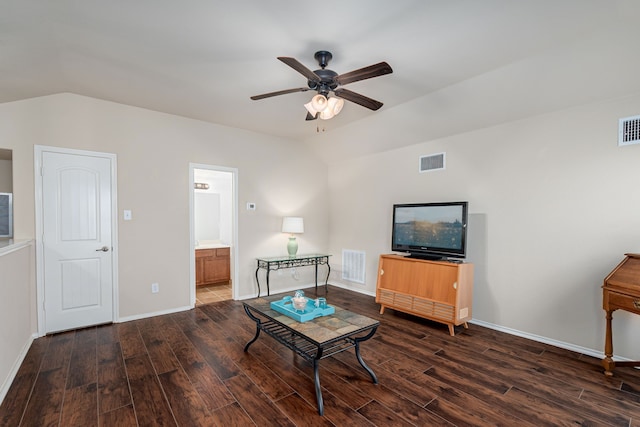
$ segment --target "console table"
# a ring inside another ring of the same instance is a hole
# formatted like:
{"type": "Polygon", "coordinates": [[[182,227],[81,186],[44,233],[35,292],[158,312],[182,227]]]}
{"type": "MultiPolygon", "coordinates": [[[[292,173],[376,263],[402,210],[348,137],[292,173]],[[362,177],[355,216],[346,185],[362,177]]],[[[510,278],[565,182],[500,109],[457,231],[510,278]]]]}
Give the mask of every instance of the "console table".
{"type": "Polygon", "coordinates": [[[328,290],[328,281],[330,273],[329,257],[332,255],[315,253],[313,254],[307,254],[292,256],[269,257],[257,258],[257,267],[255,275],[258,288],[258,298],[260,295],[260,288],[259,273],[260,269],[266,270],[266,279],[267,295],[270,295],[269,279],[269,275],[271,271],[275,270],[307,266],[315,266],[315,288],[317,296],[318,278],[318,265],[327,265],[327,275],[325,281],[325,294],[328,290]]]}
{"type": "Polygon", "coordinates": [[[320,317],[303,323],[298,322],[287,316],[271,309],[270,302],[280,299],[282,295],[252,299],[244,301],[243,306],[246,313],[256,324],[256,334],[244,347],[245,353],[258,338],[262,330],[277,341],[312,363],[314,371],[314,381],[318,412],[322,416],[324,411],[322,394],[319,375],[319,364],[320,360],[355,347],[355,354],[359,363],[369,374],[374,384],[378,383],[376,375],[366,364],[360,354],[360,343],[369,339],[374,335],[379,325],[379,321],[336,307],[334,314],[320,317]]]}
{"type": "Polygon", "coordinates": [[[602,362],[605,371],[605,375],[612,376],[615,367],[635,367],[640,366],[640,361],[627,361],[617,362],[613,360],[612,314],[615,310],[619,309],[640,315],[640,254],[635,254],[627,253],[625,257],[605,279],[602,287],[603,291],[603,308],[606,313],[605,357],[602,362]]]}

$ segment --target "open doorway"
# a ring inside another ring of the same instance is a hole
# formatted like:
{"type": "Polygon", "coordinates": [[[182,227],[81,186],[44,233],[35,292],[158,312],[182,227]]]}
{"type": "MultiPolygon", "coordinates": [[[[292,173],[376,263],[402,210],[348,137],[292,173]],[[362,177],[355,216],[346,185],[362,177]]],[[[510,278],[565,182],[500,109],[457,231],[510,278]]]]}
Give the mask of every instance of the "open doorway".
{"type": "Polygon", "coordinates": [[[234,265],[237,258],[237,199],[236,194],[237,170],[218,166],[195,164],[190,164],[190,192],[191,272],[191,301],[194,306],[230,299],[236,299],[237,288],[233,285],[237,281],[234,265]]]}

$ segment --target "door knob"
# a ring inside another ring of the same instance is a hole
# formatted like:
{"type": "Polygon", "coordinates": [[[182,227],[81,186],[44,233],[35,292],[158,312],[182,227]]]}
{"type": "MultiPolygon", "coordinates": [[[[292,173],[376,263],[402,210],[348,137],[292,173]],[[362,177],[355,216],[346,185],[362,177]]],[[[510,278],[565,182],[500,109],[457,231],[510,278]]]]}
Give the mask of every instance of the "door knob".
{"type": "Polygon", "coordinates": [[[104,246],[101,248],[95,250],[98,251],[107,252],[109,251],[109,247],[108,246],[104,246]]]}

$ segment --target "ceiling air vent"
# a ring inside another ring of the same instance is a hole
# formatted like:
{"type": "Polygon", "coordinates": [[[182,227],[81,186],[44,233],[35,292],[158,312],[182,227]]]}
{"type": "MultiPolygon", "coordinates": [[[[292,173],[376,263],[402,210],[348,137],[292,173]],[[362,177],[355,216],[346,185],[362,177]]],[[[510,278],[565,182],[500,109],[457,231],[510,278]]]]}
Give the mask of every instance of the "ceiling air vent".
{"type": "Polygon", "coordinates": [[[426,156],[421,156],[419,162],[419,172],[425,172],[437,170],[441,170],[445,169],[445,153],[439,153],[426,156]]]}
{"type": "Polygon", "coordinates": [[[640,115],[637,116],[619,119],[619,131],[618,146],[622,146],[636,144],[640,143],[640,115]]]}

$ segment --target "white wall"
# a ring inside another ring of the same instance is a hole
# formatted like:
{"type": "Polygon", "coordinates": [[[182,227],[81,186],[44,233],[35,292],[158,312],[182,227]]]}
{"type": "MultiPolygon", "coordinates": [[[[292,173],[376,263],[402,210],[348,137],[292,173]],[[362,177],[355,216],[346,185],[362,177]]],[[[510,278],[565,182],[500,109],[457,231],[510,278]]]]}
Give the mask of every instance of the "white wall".
{"type": "MultiPolygon", "coordinates": [[[[290,214],[303,215],[308,225],[307,244],[308,251],[326,250],[328,239],[326,166],[320,162],[302,145],[294,142],[161,113],[70,94],[61,94],[0,105],[0,140],[13,150],[15,238],[34,238],[34,203],[33,148],[35,144],[113,153],[117,155],[119,227],[119,318],[131,318],[189,306],[189,254],[189,162],[238,168],[239,220],[239,258],[235,267],[239,269],[239,296],[255,296],[255,257],[286,254],[286,236],[280,232],[281,217],[290,214]],[[124,208],[133,211],[133,221],[121,221],[124,208]],[[248,212],[243,208],[247,201],[256,202],[258,210],[248,212]],[[160,283],[160,292],[152,295],[149,287],[152,282],[160,283]]],[[[272,282],[273,288],[296,286],[288,276],[272,282]]]]}
{"type": "MultiPolygon", "coordinates": [[[[69,94],[63,94],[0,105],[0,140],[13,152],[16,238],[34,238],[33,145],[38,144],[110,152],[118,155],[118,210],[132,209],[134,221],[123,222],[119,217],[120,317],[133,317],[189,305],[189,263],[188,172],[189,162],[239,168],[239,284],[242,297],[255,294],[255,256],[286,254],[287,236],[280,233],[282,215],[304,216],[306,233],[298,236],[301,252],[326,251],[332,254],[332,280],[339,281],[342,248],[366,251],[367,256],[366,285],[343,283],[353,289],[374,294],[378,254],[389,252],[392,203],[467,199],[470,203],[469,261],[475,263],[474,319],[600,352],[604,342],[604,320],[600,287],[606,274],[629,252],[640,252],[640,193],[638,189],[640,146],[616,147],[617,118],[639,114],[640,95],[592,104],[342,162],[328,168],[298,143],[160,113],[69,94]],[[421,174],[417,173],[419,155],[447,152],[447,171],[421,174]],[[148,284],[159,281],[162,292],[152,296],[148,284]],[[255,202],[257,210],[246,211],[246,202],[255,202]]],[[[640,349],[633,338],[640,322],[634,315],[614,313],[614,351],[619,355],[635,359],[640,349]]],[[[288,275],[272,276],[273,291],[312,282],[304,268],[298,283],[288,275]]]]}
{"type": "Polygon", "coordinates": [[[35,316],[35,300],[33,292],[34,286],[34,247],[30,244],[21,244],[14,250],[3,252],[7,247],[0,250],[0,400],[1,403],[32,340],[32,336],[36,329],[35,316]]]}
{"type": "MultiPolygon", "coordinates": [[[[538,336],[599,352],[603,351],[605,321],[600,287],[604,278],[628,252],[640,252],[640,146],[617,147],[618,118],[640,114],[640,95],[574,108],[446,138],[438,139],[395,150],[338,163],[329,167],[330,211],[330,252],[340,254],[343,248],[363,250],[367,253],[366,285],[344,283],[350,288],[371,293],[375,291],[378,255],[390,252],[392,203],[469,200],[470,204],[469,261],[475,263],[474,319],[533,336],[538,336]],[[446,151],[446,171],[418,174],[418,156],[446,151]]],[[[615,312],[614,317],[614,350],[617,355],[636,359],[640,354],[640,342],[635,338],[640,322],[635,315],[615,312]]]]}

